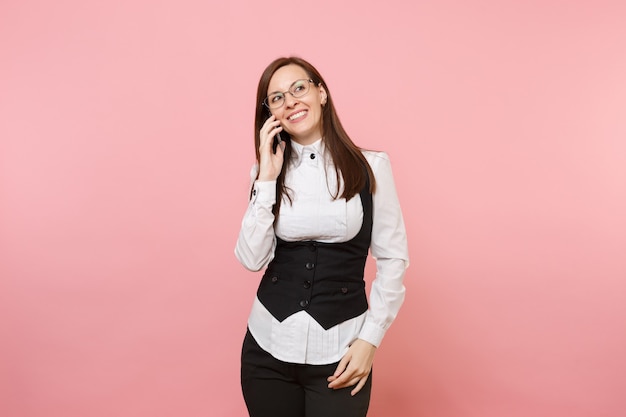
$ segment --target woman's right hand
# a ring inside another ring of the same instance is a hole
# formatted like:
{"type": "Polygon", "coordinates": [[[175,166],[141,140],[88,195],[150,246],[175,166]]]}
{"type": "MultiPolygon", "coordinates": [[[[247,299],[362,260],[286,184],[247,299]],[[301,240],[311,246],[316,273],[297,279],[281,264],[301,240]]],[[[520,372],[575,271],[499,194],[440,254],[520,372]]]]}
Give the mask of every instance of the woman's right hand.
{"type": "Polygon", "coordinates": [[[271,181],[276,180],[282,170],[283,160],[283,154],[286,143],[282,142],[276,148],[276,153],[273,152],[273,138],[284,129],[273,115],[266,120],[260,131],[259,160],[259,173],[258,180],[263,181],[271,181]]]}

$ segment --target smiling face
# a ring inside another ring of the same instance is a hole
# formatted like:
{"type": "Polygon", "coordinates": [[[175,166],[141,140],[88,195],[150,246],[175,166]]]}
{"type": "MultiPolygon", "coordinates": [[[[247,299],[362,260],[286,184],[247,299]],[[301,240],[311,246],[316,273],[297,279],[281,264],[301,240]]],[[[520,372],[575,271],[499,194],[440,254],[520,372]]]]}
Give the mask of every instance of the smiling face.
{"type": "MultiPolygon", "coordinates": [[[[326,99],[326,93],[323,87],[311,84],[307,94],[295,99],[292,94],[286,93],[283,107],[270,110],[286,131],[291,135],[292,139],[303,145],[308,145],[321,138],[322,126],[322,104],[326,99]]],[[[282,67],[275,71],[268,85],[268,96],[273,93],[282,93],[291,89],[293,84],[298,80],[308,80],[310,77],[302,67],[293,64],[282,67]]]]}

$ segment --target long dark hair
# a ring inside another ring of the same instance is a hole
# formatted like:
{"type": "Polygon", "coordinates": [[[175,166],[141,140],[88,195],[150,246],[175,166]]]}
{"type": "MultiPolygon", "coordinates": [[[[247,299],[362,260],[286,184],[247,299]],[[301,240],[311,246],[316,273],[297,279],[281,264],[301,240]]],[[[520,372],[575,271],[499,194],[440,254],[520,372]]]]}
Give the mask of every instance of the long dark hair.
{"type": "MultiPolygon", "coordinates": [[[[259,151],[260,139],[260,130],[269,115],[269,111],[263,102],[266,97],[270,79],[279,68],[289,65],[298,65],[304,70],[317,87],[324,86],[327,94],[327,101],[322,110],[321,132],[326,149],[330,154],[336,168],[337,182],[339,184],[340,175],[343,180],[343,190],[340,196],[338,190],[334,198],[344,198],[349,201],[354,195],[359,193],[369,178],[369,192],[374,193],[376,184],[373,173],[360,148],[353,142],[345,131],[336,112],[331,93],[321,75],[314,66],[300,57],[283,57],[275,60],[265,69],[259,81],[257,92],[255,120],[255,150],[258,163],[260,159],[259,151]]],[[[276,203],[273,214],[278,215],[283,195],[289,196],[289,191],[283,182],[288,168],[292,150],[290,140],[285,140],[284,160],[281,172],[277,179],[276,186],[276,203]]],[[[288,133],[284,131],[280,133],[283,138],[288,137],[288,133]]]]}

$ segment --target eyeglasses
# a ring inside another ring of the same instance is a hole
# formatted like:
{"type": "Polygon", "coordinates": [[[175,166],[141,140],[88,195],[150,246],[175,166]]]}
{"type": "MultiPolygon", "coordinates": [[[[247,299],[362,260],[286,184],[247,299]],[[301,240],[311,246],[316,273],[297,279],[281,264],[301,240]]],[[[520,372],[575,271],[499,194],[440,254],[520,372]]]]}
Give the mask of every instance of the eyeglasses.
{"type": "Polygon", "coordinates": [[[311,83],[315,83],[310,79],[301,79],[295,81],[290,87],[288,91],[282,92],[276,92],[269,95],[263,102],[264,105],[271,109],[275,109],[279,108],[283,106],[285,102],[285,98],[287,93],[291,94],[295,98],[303,97],[305,95],[309,92],[311,83]]]}

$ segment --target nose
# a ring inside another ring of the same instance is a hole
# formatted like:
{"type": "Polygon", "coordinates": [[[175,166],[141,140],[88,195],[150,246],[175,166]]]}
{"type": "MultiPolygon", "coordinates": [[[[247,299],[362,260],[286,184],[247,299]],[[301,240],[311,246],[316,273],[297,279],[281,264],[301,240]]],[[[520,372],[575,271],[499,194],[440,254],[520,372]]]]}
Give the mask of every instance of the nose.
{"type": "Polygon", "coordinates": [[[287,107],[291,107],[296,106],[294,105],[298,103],[298,100],[290,93],[289,93],[285,95],[285,106],[287,107]]]}

